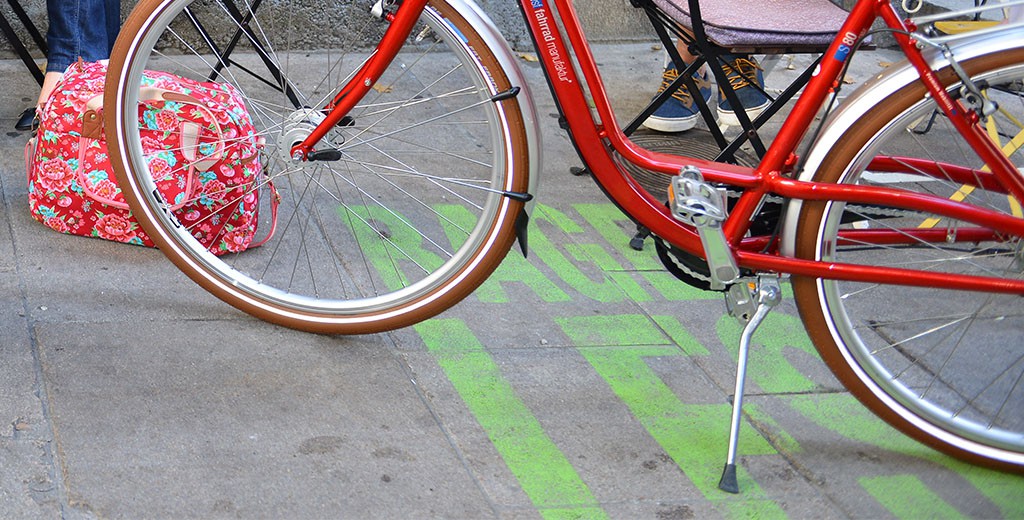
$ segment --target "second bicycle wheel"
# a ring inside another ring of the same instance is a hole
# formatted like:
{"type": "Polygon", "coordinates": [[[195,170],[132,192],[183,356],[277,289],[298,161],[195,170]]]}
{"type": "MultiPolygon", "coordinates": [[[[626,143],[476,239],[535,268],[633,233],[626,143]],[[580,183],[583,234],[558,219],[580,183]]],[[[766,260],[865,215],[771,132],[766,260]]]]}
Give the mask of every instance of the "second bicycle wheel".
{"type": "Polygon", "coordinates": [[[243,0],[143,0],[127,20],[111,59],[105,102],[105,124],[112,157],[123,191],[145,231],[180,269],[214,295],[255,316],[290,327],[326,333],[370,333],[414,324],[451,306],[474,290],[498,265],[514,241],[524,202],[508,195],[528,192],[528,144],[522,111],[515,99],[493,99],[515,87],[472,24],[443,1],[430,1],[403,50],[364,98],[319,146],[338,152],[330,161],[295,161],[290,151],[323,117],[321,110],[369,57],[388,22],[370,13],[370,1],[325,8],[307,2],[243,0]],[[151,178],[136,111],[144,71],[161,71],[196,80],[230,84],[244,102],[264,150],[259,157],[262,179],[246,194],[261,197],[259,237],[270,231],[272,209],[276,209],[276,231],[266,244],[241,252],[213,256],[193,236],[195,224],[170,215],[151,178]]]}
{"type": "MultiPolygon", "coordinates": [[[[944,452],[972,462],[1018,472],[1024,467],[1024,295],[994,293],[793,277],[795,297],[807,330],[822,356],[846,387],[875,413],[909,435],[944,452]]],[[[844,131],[822,162],[813,180],[822,182],[886,186],[966,202],[1010,217],[1022,218],[1020,202],[992,184],[977,181],[988,170],[917,81],[887,97],[844,131]],[[958,176],[954,167],[978,173],[958,176]]],[[[999,278],[1016,283],[1024,278],[1024,242],[1021,237],[994,232],[985,227],[929,213],[880,206],[805,201],[801,213],[795,252],[800,258],[999,278]]],[[[993,52],[961,63],[985,96],[1000,107],[980,122],[1018,168],[1024,164],[1024,49],[993,52]]],[[[965,95],[954,73],[947,68],[939,76],[954,96],[965,95]]]]}

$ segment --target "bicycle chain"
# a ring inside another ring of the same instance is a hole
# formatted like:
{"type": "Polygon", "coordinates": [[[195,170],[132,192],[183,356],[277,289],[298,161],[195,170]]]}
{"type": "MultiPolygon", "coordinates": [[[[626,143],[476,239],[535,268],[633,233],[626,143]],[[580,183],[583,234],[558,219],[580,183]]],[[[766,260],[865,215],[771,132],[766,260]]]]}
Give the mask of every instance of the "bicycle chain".
{"type": "MultiPolygon", "coordinates": [[[[876,206],[867,206],[847,203],[846,211],[866,215],[878,215],[888,217],[912,217],[917,213],[912,211],[876,206]]],[[[764,205],[771,204],[783,205],[787,199],[773,195],[769,195],[765,198],[764,205]]],[[[738,199],[742,192],[735,190],[726,190],[726,197],[729,199],[738,199]]]]}

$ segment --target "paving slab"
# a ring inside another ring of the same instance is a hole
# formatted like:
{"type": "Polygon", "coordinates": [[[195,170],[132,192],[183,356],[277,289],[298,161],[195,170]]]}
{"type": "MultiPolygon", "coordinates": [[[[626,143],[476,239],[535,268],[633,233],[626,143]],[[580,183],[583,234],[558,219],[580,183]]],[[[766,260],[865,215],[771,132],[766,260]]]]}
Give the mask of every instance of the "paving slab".
{"type": "Polygon", "coordinates": [[[0,510],[6,518],[23,518],[54,519],[61,518],[61,503],[50,462],[52,455],[49,450],[50,444],[44,441],[32,440],[17,440],[6,437],[0,437],[0,464],[4,469],[0,474],[0,510]]]}
{"type": "Polygon", "coordinates": [[[54,427],[59,438],[69,500],[101,517],[206,517],[222,515],[321,518],[337,513],[384,518],[415,516],[478,517],[492,512],[436,424],[431,412],[388,347],[387,336],[333,337],[308,335],[246,320],[153,322],[143,329],[111,326],[105,323],[38,325],[38,334],[54,427]]]}

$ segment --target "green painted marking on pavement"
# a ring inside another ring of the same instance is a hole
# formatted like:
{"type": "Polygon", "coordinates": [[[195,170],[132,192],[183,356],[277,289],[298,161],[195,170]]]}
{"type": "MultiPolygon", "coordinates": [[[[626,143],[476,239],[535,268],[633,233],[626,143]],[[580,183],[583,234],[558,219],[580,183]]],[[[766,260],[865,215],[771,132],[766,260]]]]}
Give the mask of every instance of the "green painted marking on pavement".
{"type": "Polygon", "coordinates": [[[652,301],[652,297],[633,279],[629,275],[604,247],[594,244],[567,244],[565,249],[579,261],[592,261],[603,271],[605,275],[615,281],[614,285],[624,292],[625,300],[640,302],[652,301]]]}
{"type": "MultiPolygon", "coordinates": [[[[475,297],[480,301],[486,303],[507,303],[511,301],[504,285],[521,284],[532,291],[537,298],[545,302],[564,302],[571,301],[572,297],[546,276],[532,263],[517,252],[512,250],[505,258],[496,270],[474,292],[475,297]]],[[[529,243],[534,243],[532,234],[529,243]]]]}
{"type": "MultiPolygon", "coordinates": [[[[504,285],[521,284],[532,291],[540,299],[545,302],[559,302],[570,301],[571,297],[518,252],[513,245],[513,249],[492,274],[473,294],[478,300],[485,303],[508,303],[510,299],[504,285]]],[[[464,240],[465,230],[475,225],[475,216],[462,206],[451,205],[437,208],[446,224],[445,228],[450,240],[456,243],[460,240],[464,240]]],[[[531,236],[530,244],[534,243],[531,236]]]]}
{"type": "Polygon", "coordinates": [[[911,475],[887,475],[889,476],[865,477],[859,479],[859,483],[895,517],[903,519],[955,520],[966,518],[955,508],[943,500],[923,483],[918,477],[911,475]]]}
{"type": "Polygon", "coordinates": [[[450,319],[434,319],[419,324],[414,327],[494,446],[518,481],[523,490],[544,517],[550,520],[574,518],[601,519],[607,516],[566,457],[546,434],[537,420],[503,377],[498,366],[462,320],[450,319]]]}
{"type": "Polygon", "coordinates": [[[609,277],[627,296],[630,301],[639,302],[646,302],[654,299],[647,290],[644,289],[641,283],[637,281],[635,273],[626,271],[606,271],[605,275],[609,277]]]}
{"type": "MultiPolygon", "coordinates": [[[[714,487],[724,453],[729,406],[681,403],[640,357],[709,355],[675,317],[638,315],[569,318],[558,321],[567,334],[582,345],[653,345],[640,348],[579,348],[582,353],[704,495],[730,509],[728,516],[781,516],[778,505],[764,498],[750,502],[750,477],[739,468],[745,501],[727,501],[714,487]]],[[[534,263],[512,253],[474,295],[482,302],[510,302],[508,291],[517,285],[531,291],[544,302],[570,301],[580,296],[601,302],[648,301],[660,295],[665,301],[720,300],[720,294],[690,288],[662,269],[650,240],[642,253],[629,249],[630,227],[612,204],[580,204],[573,207],[607,243],[590,243],[589,231],[562,212],[542,205],[534,216],[558,241],[554,242],[534,223],[530,234],[534,263]]],[[[577,473],[501,375],[497,366],[462,321],[434,320],[416,328],[531,500],[545,518],[600,518],[605,516],[577,473]]],[[[1024,518],[1021,478],[968,465],[924,447],[885,425],[848,395],[779,395],[794,410],[819,425],[845,437],[947,467],[998,507],[1002,517],[1024,518]]],[[[797,317],[775,312],[757,334],[751,358],[751,379],[768,393],[814,392],[821,388],[790,361],[816,355],[797,317]]],[[[339,211],[343,222],[358,218],[380,222],[404,248],[400,256],[365,225],[353,226],[358,242],[388,288],[405,285],[404,271],[413,265],[405,253],[424,266],[437,266],[442,260],[400,218],[377,207],[353,206],[339,211]]],[[[862,476],[861,483],[886,508],[913,495],[916,499],[936,495],[923,482],[895,485],[884,477],[862,476]]],[[[782,451],[797,452],[801,447],[768,414],[751,404],[745,412],[782,451]]],[[[450,240],[458,243],[465,234],[457,227],[473,220],[462,206],[446,205],[437,207],[450,240]]],[[[734,355],[741,328],[732,318],[723,316],[715,326],[719,337],[734,355]]],[[[772,453],[763,439],[744,428],[740,453],[772,453]]],[[[793,293],[788,283],[783,285],[784,295],[793,293]]]]}
{"type": "Polygon", "coordinates": [[[631,264],[633,271],[663,271],[663,266],[658,259],[652,241],[647,241],[644,251],[636,251],[629,247],[629,242],[636,230],[636,225],[613,204],[607,203],[573,204],[573,207],[605,240],[611,246],[631,264]]]}
{"type": "Polygon", "coordinates": [[[394,291],[409,284],[404,269],[419,270],[425,269],[432,270],[443,264],[444,260],[434,252],[425,249],[423,236],[397,215],[383,207],[353,205],[338,208],[339,217],[350,228],[363,255],[380,275],[386,287],[394,291]],[[371,222],[379,229],[388,229],[389,241],[384,241],[379,233],[362,222],[371,222]]]}
{"type": "Polygon", "coordinates": [[[674,343],[680,347],[687,356],[702,356],[710,354],[706,347],[699,342],[680,322],[675,316],[652,316],[653,319],[671,339],[674,343]]]}
{"type": "Polygon", "coordinates": [[[964,463],[949,457],[942,456],[942,463],[967,481],[981,494],[987,498],[998,507],[1003,518],[1024,518],[1024,502],[1021,498],[1024,493],[1024,478],[964,463]]]}
{"type": "MultiPolygon", "coordinates": [[[[673,302],[682,301],[709,300],[722,300],[721,294],[717,292],[702,290],[691,286],[684,283],[667,271],[649,271],[641,274],[655,290],[667,301],[673,302]]],[[[647,247],[653,249],[654,245],[648,242],[647,247]]]]}
{"type": "MultiPolygon", "coordinates": [[[[706,498],[719,503],[730,518],[769,518],[786,516],[776,503],[765,498],[763,492],[741,466],[737,469],[745,501],[737,501],[717,488],[728,446],[728,426],[731,407],[727,404],[684,404],[644,361],[649,357],[682,357],[683,352],[674,345],[633,347],[667,340],[664,334],[642,315],[619,315],[570,318],[555,318],[565,333],[618,397],[706,498]],[[622,348],[593,346],[623,345],[622,348]]],[[[740,444],[743,455],[775,454],[775,450],[749,427],[742,430],[740,444]]]]}
{"type": "MultiPolygon", "coordinates": [[[[636,272],[667,301],[684,301],[700,299],[720,299],[720,294],[689,287],[664,270],[654,251],[654,244],[648,240],[644,251],[637,252],[628,247],[629,237],[616,222],[625,218],[613,204],[582,204],[575,206],[595,231],[609,242],[600,244],[584,243],[562,240],[556,245],[539,223],[557,233],[564,233],[573,239],[583,236],[585,229],[562,212],[545,205],[537,205],[528,233],[530,254],[541,267],[515,253],[508,255],[493,275],[479,287],[474,295],[483,303],[508,303],[510,299],[502,284],[521,283],[530,289],[544,302],[570,301],[572,297],[544,274],[540,268],[550,269],[556,277],[582,296],[599,302],[650,301],[654,299],[648,290],[631,275],[636,272]],[[623,266],[609,251],[609,246],[633,266],[623,266]],[[594,265],[597,269],[589,277],[577,263],[594,265]]],[[[454,207],[443,215],[453,222],[472,224],[471,215],[462,208],[454,207]]]]}
{"type": "MultiPolygon", "coordinates": [[[[946,467],[957,474],[1000,509],[1003,518],[1024,518],[1024,503],[1021,499],[1024,480],[1020,477],[966,464],[922,445],[899,432],[874,415],[849,394],[820,394],[812,395],[786,396],[789,406],[817,424],[844,437],[890,451],[923,459],[946,467]]],[[[902,495],[893,492],[892,500],[900,499],[902,495]]]]}
{"type": "MultiPolygon", "coordinates": [[[[555,225],[555,232],[579,234],[583,232],[582,228],[561,212],[547,206],[539,206],[534,211],[534,219],[537,224],[530,232],[530,244],[531,254],[536,252],[536,257],[556,274],[564,282],[580,294],[590,299],[600,302],[615,302],[626,301],[626,295],[609,279],[603,275],[603,271],[598,268],[593,269],[591,273],[586,273],[563,253],[541,229],[540,222],[555,225]]],[[[584,262],[593,265],[593,259],[585,257],[584,262]]],[[[564,240],[559,243],[571,242],[571,240],[564,240]]]]}
{"type": "MultiPolygon", "coordinates": [[[[768,315],[753,337],[749,358],[749,376],[764,392],[775,393],[812,391],[820,386],[805,375],[786,358],[788,354],[794,353],[810,356],[820,364],[817,352],[807,335],[799,318],[779,312],[775,312],[768,315]]],[[[720,341],[728,348],[734,360],[738,354],[738,350],[742,327],[736,319],[724,314],[715,325],[720,341]]]]}
{"type": "Polygon", "coordinates": [[[802,450],[798,442],[772,417],[767,413],[761,410],[757,403],[746,402],[742,408],[747,417],[749,422],[755,425],[758,431],[761,432],[778,451],[784,453],[800,453],[802,450]]]}
{"type": "MultiPolygon", "coordinates": [[[[732,518],[785,518],[785,514],[778,504],[766,497],[761,489],[740,464],[737,474],[743,496],[742,502],[717,488],[728,447],[728,425],[731,407],[727,404],[684,404],[644,361],[643,357],[662,356],[681,356],[680,351],[673,347],[648,347],[636,348],[625,347],[621,348],[578,348],[580,352],[661,447],[668,454],[706,499],[717,504],[725,516],[732,518]]],[[[742,430],[739,446],[742,453],[747,456],[775,453],[765,440],[748,427],[742,430]]]]}
{"type": "Polygon", "coordinates": [[[545,221],[555,226],[564,233],[571,234],[578,234],[583,232],[584,228],[563,212],[551,206],[543,204],[539,204],[535,207],[534,216],[534,221],[545,221]]]}
{"type": "Polygon", "coordinates": [[[575,346],[646,345],[669,345],[669,339],[646,316],[639,314],[628,315],[605,315],[567,318],[556,318],[556,321],[573,341],[575,346]]]}

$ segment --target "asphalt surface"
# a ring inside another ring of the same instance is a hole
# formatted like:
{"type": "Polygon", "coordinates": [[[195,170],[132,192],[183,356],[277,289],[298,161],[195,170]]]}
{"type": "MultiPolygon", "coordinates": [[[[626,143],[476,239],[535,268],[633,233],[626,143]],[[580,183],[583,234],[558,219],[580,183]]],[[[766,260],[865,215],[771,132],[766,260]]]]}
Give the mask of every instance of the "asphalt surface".
{"type": "MultiPolygon", "coordinates": [[[[34,85],[18,61],[0,61],[1,126],[13,130],[0,134],[0,292],[0,410],[0,518],[698,518],[1024,518],[1024,479],[961,464],[905,438],[866,411],[835,381],[815,354],[788,299],[755,337],[744,429],[740,445],[740,495],[726,494],[716,487],[724,459],[738,328],[719,296],[687,288],[661,269],[650,242],[643,253],[628,249],[629,225],[589,179],[568,173],[578,163],[535,64],[527,55],[520,64],[528,71],[542,118],[546,164],[532,229],[530,257],[511,254],[492,280],[452,310],[415,327],[366,337],[315,335],[276,327],[241,314],[193,285],[155,250],[54,233],[28,215],[23,150],[29,135],[13,132],[14,120],[35,97],[34,85]]],[[[596,46],[614,103],[626,112],[640,108],[658,85],[663,52],[647,43],[596,46]]],[[[893,57],[882,50],[859,59],[851,77],[856,83],[893,57]]],[[[783,84],[792,74],[784,59],[769,76],[769,86],[783,84]]]]}

